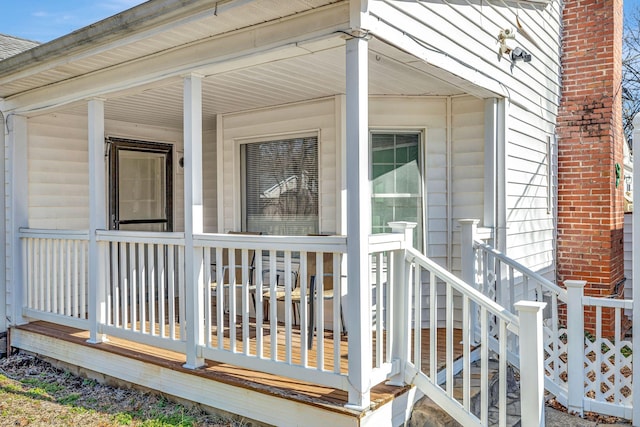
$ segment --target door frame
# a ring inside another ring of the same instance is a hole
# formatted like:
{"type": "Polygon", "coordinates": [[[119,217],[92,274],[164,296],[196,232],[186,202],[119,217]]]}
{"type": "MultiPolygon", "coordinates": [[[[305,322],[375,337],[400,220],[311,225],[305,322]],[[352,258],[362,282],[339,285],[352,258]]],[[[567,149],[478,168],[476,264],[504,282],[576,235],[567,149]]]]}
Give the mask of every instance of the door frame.
{"type": "MultiPolygon", "coordinates": [[[[140,220],[141,223],[159,222],[166,222],[167,226],[165,231],[169,232],[173,231],[173,155],[174,146],[173,144],[112,137],[108,137],[107,142],[109,149],[109,229],[114,230],[119,230],[119,169],[118,152],[123,150],[164,154],[166,156],[165,167],[165,211],[166,220],[160,219],[149,221],[140,220]]],[[[136,220],[126,222],[131,224],[136,222],[136,220]]]]}

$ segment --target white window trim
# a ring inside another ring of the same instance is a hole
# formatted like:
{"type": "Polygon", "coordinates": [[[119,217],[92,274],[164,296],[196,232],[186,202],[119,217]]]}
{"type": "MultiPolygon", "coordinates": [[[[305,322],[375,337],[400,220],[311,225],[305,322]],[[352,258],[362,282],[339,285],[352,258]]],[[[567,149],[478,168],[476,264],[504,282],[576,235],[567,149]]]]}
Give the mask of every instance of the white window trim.
{"type": "Polygon", "coordinates": [[[233,139],[234,155],[234,170],[240,173],[233,173],[233,185],[235,197],[234,198],[234,211],[236,214],[234,220],[234,224],[242,229],[246,228],[246,216],[244,210],[245,184],[245,166],[242,160],[241,147],[248,144],[272,142],[273,141],[303,138],[316,137],[317,141],[318,183],[318,229],[322,232],[321,228],[322,220],[322,199],[323,181],[322,170],[321,132],[320,128],[315,128],[285,132],[281,132],[238,137],[233,139]]]}
{"type": "MultiPolygon", "coordinates": [[[[421,185],[422,195],[422,243],[423,251],[426,255],[428,247],[428,236],[429,232],[428,225],[428,205],[427,200],[428,182],[427,177],[428,173],[427,154],[427,138],[428,128],[425,126],[377,126],[369,128],[369,151],[370,155],[369,168],[369,181],[372,174],[372,161],[371,157],[372,139],[372,135],[376,133],[420,133],[420,150],[421,166],[420,171],[422,175],[421,185]]],[[[418,246],[416,241],[413,246],[418,246]]]]}

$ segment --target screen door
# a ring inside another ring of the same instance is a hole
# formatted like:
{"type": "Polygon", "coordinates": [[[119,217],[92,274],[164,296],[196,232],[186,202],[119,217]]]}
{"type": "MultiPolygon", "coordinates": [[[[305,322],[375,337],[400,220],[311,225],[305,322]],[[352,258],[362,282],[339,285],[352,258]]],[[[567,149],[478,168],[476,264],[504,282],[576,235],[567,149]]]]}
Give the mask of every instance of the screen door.
{"type": "Polygon", "coordinates": [[[143,231],[173,231],[172,213],[173,209],[172,202],[172,145],[119,139],[111,139],[110,184],[110,209],[111,229],[120,230],[143,231]]]}

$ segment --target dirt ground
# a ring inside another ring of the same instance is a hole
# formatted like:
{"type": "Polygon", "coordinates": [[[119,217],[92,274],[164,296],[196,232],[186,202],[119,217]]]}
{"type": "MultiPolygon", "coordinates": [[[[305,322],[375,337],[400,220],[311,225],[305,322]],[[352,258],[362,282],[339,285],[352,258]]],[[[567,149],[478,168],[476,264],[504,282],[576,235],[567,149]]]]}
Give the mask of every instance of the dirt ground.
{"type": "Polygon", "coordinates": [[[79,426],[87,427],[132,426],[159,427],[170,426],[192,427],[201,426],[238,427],[251,425],[242,421],[208,414],[196,407],[187,407],[169,400],[165,397],[148,392],[113,387],[73,375],[31,355],[23,353],[18,353],[0,360],[0,426],[79,426]]]}

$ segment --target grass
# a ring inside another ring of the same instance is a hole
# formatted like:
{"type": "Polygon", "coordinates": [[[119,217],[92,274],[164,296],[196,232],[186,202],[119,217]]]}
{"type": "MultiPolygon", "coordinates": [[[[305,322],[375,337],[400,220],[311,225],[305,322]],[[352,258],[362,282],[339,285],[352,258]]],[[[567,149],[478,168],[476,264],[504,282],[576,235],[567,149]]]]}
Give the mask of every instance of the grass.
{"type": "Polygon", "coordinates": [[[164,396],[135,390],[112,387],[98,383],[94,380],[79,378],[68,372],[59,370],[44,362],[31,356],[19,356],[10,356],[16,360],[0,359],[0,425],[10,425],[27,426],[31,425],[100,427],[121,426],[146,427],[198,427],[202,426],[233,427],[248,426],[244,421],[207,414],[196,407],[188,407],[171,401],[164,396]]]}

